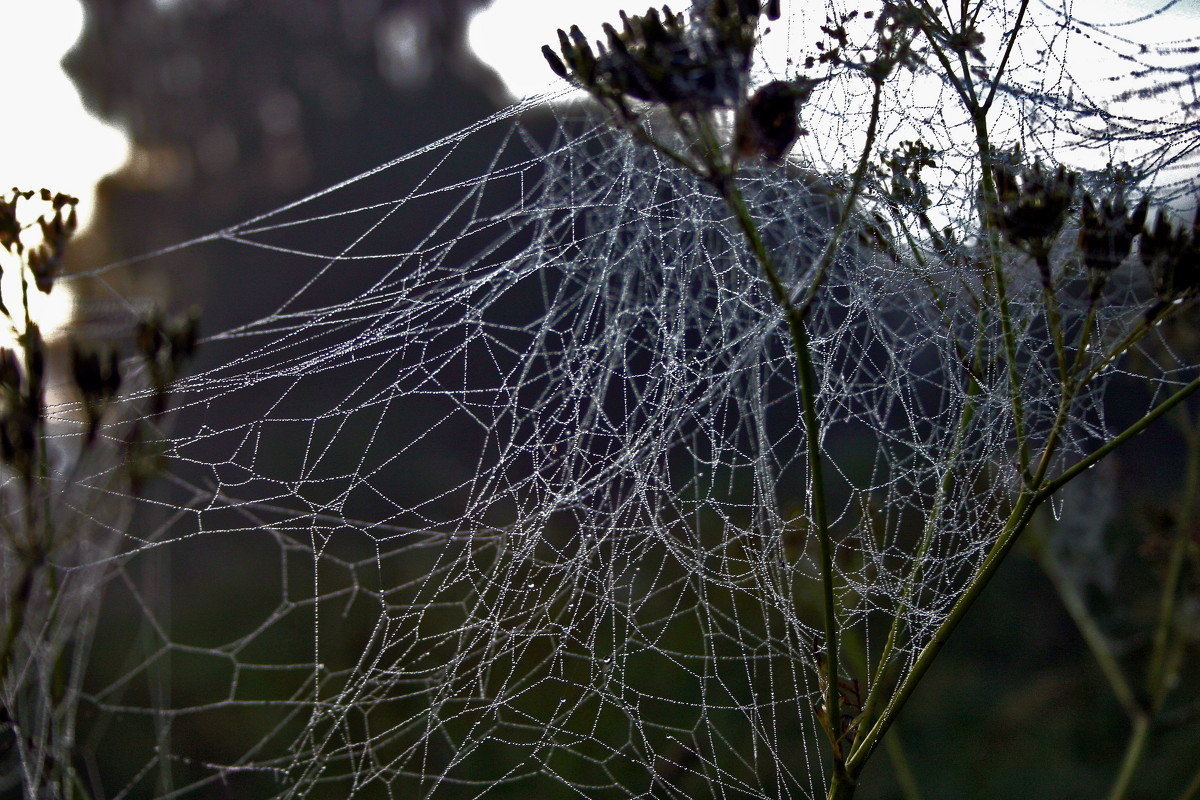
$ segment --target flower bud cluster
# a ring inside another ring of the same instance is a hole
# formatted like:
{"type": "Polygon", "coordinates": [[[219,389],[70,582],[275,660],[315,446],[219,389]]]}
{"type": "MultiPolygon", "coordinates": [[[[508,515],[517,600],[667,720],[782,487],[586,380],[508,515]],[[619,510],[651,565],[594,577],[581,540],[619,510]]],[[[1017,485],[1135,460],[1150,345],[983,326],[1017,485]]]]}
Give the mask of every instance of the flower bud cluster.
{"type": "Polygon", "coordinates": [[[27,257],[27,262],[39,291],[49,294],[60,270],[66,245],[77,228],[77,217],[75,208],[78,202],[77,198],[61,193],[52,196],[48,190],[42,188],[41,195],[42,199],[52,203],[54,214],[49,220],[43,215],[37,219],[42,235],[42,242],[30,251],[27,257]],[[64,218],[64,208],[68,212],[64,218]]]}
{"type": "Polygon", "coordinates": [[[1139,247],[1141,260],[1150,274],[1160,305],[1151,311],[1153,316],[1165,305],[1194,297],[1200,293],[1200,207],[1189,231],[1182,225],[1175,227],[1160,210],[1153,229],[1143,230],[1139,247]]]}
{"type": "Polygon", "coordinates": [[[922,177],[923,170],[937,167],[937,160],[933,151],[923,140],[903,141],[894,151],[884,156],[883,165],[887,168],[887,172],[878,170],[879,178],[888,180],[889,199],[901,206],[920,212],[928,210],[931,205],[928,189],[922,177]]]}
{"type": "Polygon", "coordinates": [[[96,437],[103,413],[108,404],[116,395],[121,383],[121,375],[119,358],[116,350],[109,350],[106,357],[94,351],[81,348],[79,344],[73,341],[70,348],[71,355],[72,377],[83,401],[86,426],[86,442],[91,443],[96,437]]]}
{"type": "Polygon", "coordinates": [[[679,124],[696,123],[700,129],[709,123],[699,118],[719,109],[734,109],[733,159],[722,167],[715,151],[701,148],[695,171],[714,178],[739,160],[761,155],[770,161],[781,161],[802,132],[797,112],[820,81],[800,76],[792,80],[773,80],[750,93],[749,72],[762,18],[776,19],[780,16],[779,0],[711,0],[693,9],[689,19],[665,6],[634,17],[621,11],[621,30],[605,23],[606,43],[596,42],[594,49],[577,26],[558,31],[559,53],[545,45],[542,52],[554,73],[589,92],[623,123],[637,119],[634,102],[666,105],[676,113],[679,124]]]}
{"type": "Polygon", "coordinates": [[[1119,190],[1113,197],[1103,199],[1098,205],[1089,193],[1084,194],[1080,221],[1079,244],[1083,263],[1088,272],[1091,300],[1098,300],[1111,272],[1121,264],[1131,251],[1134,240],[1142,232],[1149,208],[1149,198],[1145,196],[1130,215],[1122,194],[1119,190]]]}
{"type": "Polygon", "coordinates": [[[20,336],[25,350],[25,363],[22,367],[20,356],[10,348],[0,348],[0,460],[26,482],[31,481],[37,453],[37,430],[44,411],[44,349],[40,332],[35,324],[20,336]]]}
{"type": "Polygon", "coordinates": [[[135,333],[135,342],[142,359],[147,368],[154,393],[152,412],[156,417],[166,411],[169,388],[181,373],[184,365],[194,354],[198,337],[199,313],[193,309],[186,314],[169,320],[156,313],[138,323],[135,333]]]}
{"type": "Polygon", "coordinates": [[[1032,166],[1018,170],[1014,165],[1019,159],[1019,149],[1014,149],[1009,160],[999,159],[992,167],[998,202],[996,223],[1001,233],[1013,244],[1028,251],[1040,268],[1044,285],[1049,286],[1051,282],[1049,256],[1050,250],[1062,227],[1073,199],[1077,176],[1061,165],[1052,173],[1045,170],[1039,160],[1032,166]]]}
{"type": "Polygon", "coordinates": [[[1085,266],[1090,270],[1102,273],[1111,272],[1129,255],[1135,237],[1142,231],[1149,208],[1149,199],[1145,196],[1130,215],[1123,198],[1119,193],[1115,198],[1106,198],[1097,205],[1089,193],[1084,193],[1079,241],[1085,266]]]}
{"type": "MultiPolygon", "coordinates": [[[[42,241],[27,253],[26,262],[39,291],[49,294],[60,270],[66,245],[77,228],[76,206],[79,199],[63,193],[53,194],[44,187],[40,192],[41,200],[51,203],[54,214],[49,218],[43,215],[36,219],[42,235],[42,241]]],[[[0,244],[10,253],[25,254],[25,246],[21,240],[22,228],[15,208],[20,200],[28,200],[34,195],[34,191],[20,191],[14,188],[10,199],[0,198],[0,244]]],[[[0,302],[0,311],[6,311],[0,302]]]]}

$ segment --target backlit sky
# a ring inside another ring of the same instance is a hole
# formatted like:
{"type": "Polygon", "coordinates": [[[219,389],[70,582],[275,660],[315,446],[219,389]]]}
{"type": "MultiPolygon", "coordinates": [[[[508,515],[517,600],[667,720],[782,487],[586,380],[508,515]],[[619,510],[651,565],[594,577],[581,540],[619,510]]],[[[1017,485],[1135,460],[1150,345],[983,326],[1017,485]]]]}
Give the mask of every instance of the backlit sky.
{"type": "MultiPolygon", "coordinates": [[[[601,23],[617,21],[619,9],[641,12],[650,5],[661,6],[661,0],[494,0],[491,6],[480,12],[473,21],[469,42],[477,54],[499,71],[515,97],[538,94],[554,82],[555,76],[550,73],[540,52],[541,45],[556,42],[556,30],[576,24],[592,39],[602,39],[601,23]]],[[[1047,5],[1058,7],[1061,3],[1089,21],[1118,23],[1113,32],[1128,30],[1131,37],[1167,41],[1200,31],[1200,0],[1176,0],[1160,18],[1144,25],[1122,25],[1149,11],[1167,5],[1169,0],[1052,0],[1047,5]]],[[[782,21],[773,24],[779,30],[763,39],[766,59],[774,63],[789,47],[795,51],[797,42],[787,42],[788,37],[799,37],[804,45],[818,37],[817,28],[824,20],[826,4],[803,0],[783,0],[783,9],[793,8],[790,25],[782,21]]],[[[667,4],[677,11],[687,6],[687,0],[667,4]]],[[[1096,63],[1096,69],[1115,68],[1115,61],[1108,64],[1096,63]]],[[[847,7],[855,7],[854,3],[841,3],[847,7]]]]}
{"type": "MultiPolygon", "coordinates": [[[[83,13],[78,0],[0,0],[0,19],[5,20],[6,124],[0,127],[0,186],[47,187],[81,196],[80,212],[86,217],[95,181],[123,165],[130,151],[121,131],[88,115],[58,62],[80,34],[83,13]],[[13,118],[31,121],[13,124],[13,118]]],[[[470,43],[479,56],[498,71],[514,98],[535,94],[552,87],[556,80],[539,53],[541,44],[555,41],[555,29],[576,24],[598,39],[602,21],[614,20],[620,7],[640,9],[635,0],[497,0],[473,20],[470,43]]],[[[1200,26],[1200,0],[1182,0],[1154,24],[1165,41],[1200,26]]],[[[1108,15],[1110,19],[1129,19],[1143,9],[1161,6],[1159,0],[1093,3],[1074,3],[1075,11],[1108,15]]],[[[809,37],[804,31],[821,21],[809,12],[810,19],[796,19],[765,40],[768,60],[778,63],[791,35],[809,37]]],[[[1124,66],[1096,61],[1097,78],[1124,66]]],[[[1136,31],[1139,38],[1148,35],[1145,25],[1136,31]]],[[[817,4],[794,2],[798,9],[817,4]]]]}
{"type": "Polygon", "coordinates": [[[92,207],[92,187],[102,176],[119,168],[127,158],[129,148],[123,132],[87,114],[70,79],[63,73],[59,62],[82,31],[83,13],[78,0],[0,0],[0,19],[4,20],[4,50],[5,72],[4,109],[5,123],[0,126],[0,190],[6,191],[13,186],[32,189],[44,187],[80,196],[79,214],[85,218],[92,207]]]}

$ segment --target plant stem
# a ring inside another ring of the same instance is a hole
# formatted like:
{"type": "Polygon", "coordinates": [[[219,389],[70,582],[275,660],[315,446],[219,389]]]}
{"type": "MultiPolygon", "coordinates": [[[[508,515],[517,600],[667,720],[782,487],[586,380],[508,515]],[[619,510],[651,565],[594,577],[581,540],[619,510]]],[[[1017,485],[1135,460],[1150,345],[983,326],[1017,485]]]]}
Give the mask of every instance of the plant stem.
{"type": "Polygon", "coordinates": [[[890,701],[880,716],[862,737],[848,761],[848,767],[854,775],[860,771],[923,677],[955,628],[1003,561],[1018,532],[1026,526],[1031,516],[1034,493],[1022,491],[999,537],[948,614],[919,653],[908,674],[897,688],[890,701]]]}
{"type": "Polygon", "coordinates": [[[809,487],[812,498],[813,517],[820,549],[825,647],[824,698],[835,765],[835,779],[842,768],[839,739],[841,727],[840,698],[838,692],[839,675],[838,630],[834,592],[833,549],[829,526],[819,427],[816,411],[816,379],[810,353],[810,342],[801,310],[792,304],[790,296],[776,271],[734,178],[730,176],[717,183],[717,188],[737,220],[756,259],[759,263],[788,324],[801,390],[809,467],[809,487]]]}
{"type": "Polygon", "coordinates": [[[1193,526],[1197,493],[1200,489],[1200,430],[1189,419],[1185,407],[1181,407],[1183,421],[1181,425],[1188,447],[1188,456],[1183,498],[1160,597],[1157,622],[1153,640],[1152,653],[1147,673],[1147,690],[1153,710],[1157,711],[1161,706],[1169,684],[1167,672],[1168,653],[1174,620],[1177,599],[1187,547],[1188,535],[1193,526]]]}
{"type": "Polygon", "coordinates": [[[0,688],[6,680],[14,657],[16,644],[23,627],[37,565],[31,561],[26,561],[22,555],[23,562],[21,577],[9,602],[4,639],[0,647],[0,688]]]}
{"type": "Polygon", "coordinates": [[[1195,800],[1200,797],[1200,768],[1198,768],[1188,786],[1177,800],[1195,800]]]}
{"type": "Polygon", "coordinates": [[[886,709],[864,735],[846,763],[851,775],[857,775],[924,675],[957,625],[988,583],[1020,535],[1028,526],[1037,507],[1063,486],[1110,453],[1144,431],[1155,421],[1200,388],[1200,377],[1197,377],[1109,442],[1084,458],[1061,475],[1038,488],[1027,488],[1022,491],[995,543],[946,617],[920,652],[908,674],[897,689],[886,709]]]}
{"type": "Polygon", "coordinates": [[[1053,285],[1048,285],[1043,288],[1042,299],[1047,318],[1047,322],[1053,341],[1059,371],[1060,383],[1063,388],[1064,397],[1071,395],[1073,388],[1067,361],[1061,314],[1053,285]]]}
{"type": "Polygon", "coordinates": [[[900,602],[894,614],[885,643],[879,657],[868,696],[863,705],[861,715],[863,725],[869,723],[875,706],[882,694],[885,683],[886,673],[904,615],[909,603],[925,557],[936,530],[936,523],[941,514],[945,499],[952,488],[955,467],[964,445],[967,432],[974,417],[975,399],[981,389],[974,378],[969,378],[967,401],[960,417],[953,444],[933,506],[929,513],[911,571],[906,579],[900,602]]]}
{"type": "Polygon", "coordinates": [[[1154,422],[1175,407],[1198,389],[1200,389],[1200,376],[1179,389],[1170,397],[1120,434],[1094,451],[1066,470],[1057,478],[1048,482],[1037,491],[1039,503],[1053,494],[1080,474],[1093,466],[1109,454],[1140,434],[1154,422]]]}
{"type": "Polygon", "coordinates": [[[1077,590],[1039,536],[1033,545],[1039,564],[1047,575],[1102,671],[1119,703],[1131,720],[1136,720],[1144,711],[1112,650],[1108,639],[1103,633],[1077,590]]]}
{"type": "Polygon", "coordinates": [[[883,742],[893,766],[894,773],[904,800],[921,800],[921,794],[899,735],[898,729],[894,726],[884,738],[883,742]]]}
{"type": "MultiPolygon", "coordinates": [[[[790,332],[802,399],[813,513],[820,549],[825,646],[824,703],[834,762],[830,797],[853,797],[855,781],[845,772],[845,757],[842,751],[841,699],[839,692],[839,635],[834,587],[833,548],[829,525],[819,426],[816,410],[817,383],[810,352],[811,346],[805,322],[807,312],[822,284],[852,215],[854,206],[862,190],[877,132],[884,81],[876,78],[866,141],[836,226],[817,264],[805,298],[799,306],[793,304],[790,292],[779,277],[736,183],[736,178],[720,165],[718,151],[711,150],[711,141],[704,141],[710,150],[711,182],[733,213],[785,316],[790,332]]],[[[701,124],[702,132],[707,132],[707,126],[701,124]]]]}
{"type": "Polygon", "coordinates": [[[1132,731],[1116,779],[1105,800],[1121,800],[1125,795],[1133,778],[1136,768],[1144,754],[1148,741],[1150,726],[1150,716],[1143,712],[1135,718],[1132,731]]]}
{"type": "Polygon", "coordinates": [[[1135,713],[1133,727],[1120,768],[1108,795],[1108,800],[1122,800],[1146,752],[1150,729],[1169,689],[1168,668],[1175,609],[1187,542],[1187,532],[1191,530],[1197,491],[1200,486],[1200,431],[1190,420],[1185,409],[1181,408],[1183,421],[1180,426],[1188,443],[1188,458],[1182,505],[1175,531],[1166,575],[1162,586],[1151,655],[1146,677],[1147,702],[1135,713]]]}
{"type": "Polygon", "coordinates": [[[980,108],[986,113],[989,110],[995,98],[1008,62],[1014,47],[1017,35],[1021,28],[1030,0],[1022,0],[1017,19],[1012,29],[1009,33],[1007,46],[992,82],[987,97],[980,108]]]}
{"type": "Polygon", "coordinates": [[[865,144],[854,173],[849,191],[833,232],[814,271],[814,275],[804,299],[799,308],[802,319],[807,314],[807,310],[813,302],[836,253],[838,245],[849,224],[857,199],[860,194],[870,162],[870,157],[876,139],[881,107],[882,92],[884,84],[883,79],[875,79],[874,90],[865,144]]]}
{"type": "Polygon", "coordinates": [[[827,795],[828,800],[853,800],[857,782],[843,771],[835,771],[831,781],[828,797],[827,795]]]}
{"type": "Polygon", "coordinates": [[[981,183],[983,202],[980,214],[987,242],[992,276],[995,286],[1004,342],[1005,361],[1010,391],[1010,398],[1014,419],[1014,431],[1018,450],[1020,469],[1023,477],[1028,477],[1030,455],[1025,429],[1020,377],[1018,373],[1015,335],[1007,292],[1007,284],[1002,261],[1002,251],[998,226],[999,203],[992,166],[992,153],[987,131],[986,114],[978,109],[973,109],[972,116],[976,132],[976,141],[981,161],[981,183]]]}

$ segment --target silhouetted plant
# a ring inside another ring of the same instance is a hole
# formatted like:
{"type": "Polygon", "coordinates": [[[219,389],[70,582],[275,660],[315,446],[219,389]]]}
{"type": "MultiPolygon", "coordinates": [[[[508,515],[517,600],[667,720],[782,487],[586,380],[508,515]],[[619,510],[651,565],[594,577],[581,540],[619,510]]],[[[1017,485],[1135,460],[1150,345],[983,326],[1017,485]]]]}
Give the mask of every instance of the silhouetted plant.
{"type": "Polygon", "coordinates": [[[19,205],[35,200],[35,192],[13,190],[11,196],[0,200],[0,244],[19,261],[21,295],[15,299],[0,294],[0,311],[17,347],[0,347],[0,547],[3,551],[4,625],[0,648],[0,779],[29,797],[87,797],[90,793],[76,770],[74,737],[83,665],[79,658],[90,642],[105,567],[74,568],[104,562],[97,554],[111,555],[128,520],[132,502],[159,466],[150,455],[158,445],[147,431],[167,411],[170,388],[196,347],[197,315],[169,321],[155,314],[137,324],[138,356],[124,364],[117,349],[70,340],[70,391],[79,398],[81,433],[66,433],[68,421],[52,416],[47,399],[53,385],[47,345],[33,311],[32,292],[49,295],[59,278],[64,251],[77,227],[76,198],[43,189],[36,197],[50,207],[30,224],[22,224],[19,205]],[[24,236],[35,225],[41,241],[27,247],[24,236]],[[148,409],[139,399],[148,393],[148,409]]]}

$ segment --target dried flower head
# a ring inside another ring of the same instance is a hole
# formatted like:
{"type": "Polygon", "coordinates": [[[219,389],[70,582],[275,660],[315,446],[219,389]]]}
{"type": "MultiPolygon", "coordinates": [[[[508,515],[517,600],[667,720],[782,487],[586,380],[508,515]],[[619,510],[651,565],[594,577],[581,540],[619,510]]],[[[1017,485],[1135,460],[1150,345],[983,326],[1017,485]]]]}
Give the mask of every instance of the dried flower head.
{"type": "Polygon", "coordinates": [[[21,199],[28,199],[34,195],[32,191],[23,191],[13,188],[11,199],[0,198],[0,245],[10,252],[23,253],[23,246],[20,239],[22,228],[17,215],[16,206],[21,199]]]}
{"type": "Polygon", "coordinates": [[[887,172],[880,175],[888,181],[888,196],[890,200],[902,206],[921,212],[927,210],[931,204],[928,189],[922,177],[922,170],[929,168],[934,168],[938,165],[933,151],[923,140],[911,141],[901,141],[899,146],[882,159],[887,172]]]}
{"type": "MultiPolygon", "coordinates": [[[[729,107],[740,99],[758,37],[758,23],[763,11],[758,0],[713,0],[691,14],[691,25],[682,13],[673,12],[666,6],[633,17],[621,11],[621,30],[607,23],[603,27],[607,41],[592,46],[576,25],[568,31],[558,30],[559,54],[546,44],[541,51],[554,72],[584,88],[599,99],[611,101],[628,113],[628,99],[692,109],[729,107]]],[[[768,18],[778,17],[778,3],[769,3],[768,18]]]]}
{"type": "Polygon", "coordinates": [[[1091,271],[1108,272],[1114,269],[1129,255],[1134,238],[1140,233],[1145,223],[1149,206],[1148,198],[1144,198],[1130,215],[1121,194],[1105,199],[1097,205],[1089,193],[1084,193],[1079,240],[1085,266],[1091,271]]]}
{"type": "Polygon", "coordinates": [[[49,219],[44,215],[37,218],[42,234],[42,243],[28,253],[28,264],[38,289],[47,295],[51,290],[61,266],[66,246],[77,227],[76,205],[79,199],[63,193],[52,194],[44,188],[41,193],[41,199],[52,203],[54,213],[49,219]]]}
{"type": "Polygon", "coordinates": [[[1141,260],[1150,274],[1160,303],[1149,311],[1149,316],[1155,316],[1165,305],[1193,297],[1200,293],[1200,207],[1189,231],[1182,226],[1174,227],[1164,213],[1160,211],[1153,229],[1143,231],[1139,246],[1141,260]]]}
{"type": "Polygon", "coordinates": [[[998,158],[992,167],[999,206],[997,210],[997,224],[999,229],[1010,242],[1027,250],[1037,263],[1045,285],[1050,285],[1049,253],[1054,240],[1060,231],[1073,198],[1078,175],[1061,165],[1052,173],[1046,171],[1038,160],[1033,166],[1018,170],[1015,165],[1019,162],[1020,152],[1017,147],[1005,158],[998,158]]]}
{"type": "Polygon", "coordinates": [[[179,376],[185,363],[194,355],[197,345],[199,325],[199,310],[192,309],[184,314],[168,320],[157,312],[139,322],[135,332],[135,343],[148,372],[154,393],[152,412],[156,417],[165,412],[171,385],[179,376]]]}
{"type": "Polygon", "coordinates": [[[104,409],[117,392],[121,381],[119,360],[116,350],[109,350],[106,358],[102,358],[96,351],[81,348],[77,342],[72,341],[70,349],[73,380],[83,400],[84,410],[87,425],[86,442],[90,443],[95,439],[104,409]]]}

